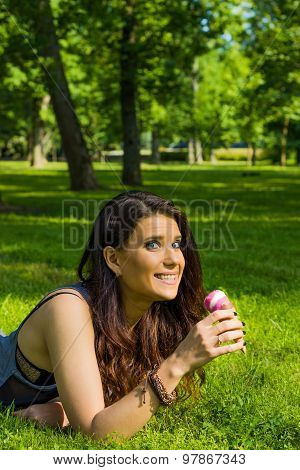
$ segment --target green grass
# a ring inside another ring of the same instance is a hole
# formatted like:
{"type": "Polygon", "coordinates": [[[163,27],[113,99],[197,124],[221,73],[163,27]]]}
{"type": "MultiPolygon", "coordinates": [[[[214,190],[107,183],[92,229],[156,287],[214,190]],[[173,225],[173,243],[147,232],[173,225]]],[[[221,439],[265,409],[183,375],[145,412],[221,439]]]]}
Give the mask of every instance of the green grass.
{"type": "MultiPolygon", "coordinates": [[[[296,209],[299,198],[299,169],[291,167],[258,166],[259,175],[243,177],[244,165],[192,166],[189,171],[186,164],[151,165],[143,164],[144,189],[172,199],[185,209],[199,244],[206,290],[225,287],[246,326],[247,355],[238,352],[219,357],[205,366],[206,382],[202,389],[204,397],[194,407],[189,400],[168,410],[161,408],[141,430],[130,439],[122,443],[103,444],[71,430],[64,431],[48,428],[42,429],[29,422],[23,422],[13,417],[4,409],[0,415],[0,448],[5,449],[217,449],[298,449],[300,439],[299,384],[299,307],[299,214],[296,209]],[[212,211],[213,201],[230,202],[233,209],[230,218],[220,219],[220,205],[215,205],[216,211],[212,211]],[[195,199],[200,199],[203,212],[195,210],[195,199]],[[174,187],[182,180],[174,193],[174,187]]],[[[7,333],[12,332],[44,294],[59,285],[74,281],[76,267],[86,235],[95,216],[95,208],[101,200],[110,198],[125,189],[120,182],[121,168],[119,163],[94,164],[102,188],[96,193],[90,192],[79,193],[68,191],[68,175],[65,163],[49,164],[45,170],[31,170],[25,162],[0,162],[2,201],[12,206],[11,212],[1,213],[1,256],[0,327],[7,333]],[[79,219],[65,219],[65,234],[73,227],[81,229],[77,250],[63,241],[62,228],[62,200],[78,199],[79,219]]]]}

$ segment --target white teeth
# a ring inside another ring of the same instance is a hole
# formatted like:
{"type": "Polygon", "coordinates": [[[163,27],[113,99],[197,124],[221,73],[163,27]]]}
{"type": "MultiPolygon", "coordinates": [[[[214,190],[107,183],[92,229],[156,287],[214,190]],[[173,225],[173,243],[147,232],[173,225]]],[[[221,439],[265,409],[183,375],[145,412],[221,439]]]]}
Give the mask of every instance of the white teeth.
{"type": "Polygon", "coordinates": [[[164,279],[174,280],[176,279],[176,275],[163,275],[157,274],[155,275],[157,278],[164,279]]]}

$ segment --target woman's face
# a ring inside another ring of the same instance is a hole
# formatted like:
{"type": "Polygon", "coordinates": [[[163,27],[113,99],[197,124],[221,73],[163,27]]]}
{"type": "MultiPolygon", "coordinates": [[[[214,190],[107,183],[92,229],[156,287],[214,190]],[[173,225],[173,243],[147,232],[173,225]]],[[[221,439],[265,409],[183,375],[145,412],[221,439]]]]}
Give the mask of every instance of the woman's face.
{"type": "Polygon", "coordinates": [[[130,289],[130,293],[140,294],[144,299],[152,302],[159,300],[170,300],[176,297],[179,285],[185,265],[185,260],[181,250],[181,235],[177,223],[173,218],[161,214],[157,214],[146,218],[140,219],[134,231],[128,240],[126,246],[121,250],[117,250],[117,256],[121,274],[118,278],[122,289],[130,289]]]}

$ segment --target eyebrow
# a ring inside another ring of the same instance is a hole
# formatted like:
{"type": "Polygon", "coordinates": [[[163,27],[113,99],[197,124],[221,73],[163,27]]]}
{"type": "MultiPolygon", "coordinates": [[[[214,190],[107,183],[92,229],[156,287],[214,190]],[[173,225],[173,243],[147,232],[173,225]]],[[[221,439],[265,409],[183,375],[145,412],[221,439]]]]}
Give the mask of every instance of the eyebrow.
{"type": "MultiPolygon", "coordinates": [[[[152,239],[160,239],[158,240],[164,239],[164,236],[160,235],[155,235],[148,237],[143,241],[146,241],[152,239]]],[[[180,238],[182,238],[182,235],[180,234],[176,236],[175,235],[174,240],[180,238]]]]}

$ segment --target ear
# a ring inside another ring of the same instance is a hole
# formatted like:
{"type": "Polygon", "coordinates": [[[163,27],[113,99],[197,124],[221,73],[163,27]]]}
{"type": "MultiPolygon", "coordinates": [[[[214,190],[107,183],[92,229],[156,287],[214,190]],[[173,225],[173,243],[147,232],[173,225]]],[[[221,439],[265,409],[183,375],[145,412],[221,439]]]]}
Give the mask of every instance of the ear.
{"type": "Polygon", "coordinates": [[[110,246],[106,246],[103,250],[103,255],[107,265],[116,275],[117,277],[121,275],[121,271],[119,263],[116,249],[110,246]]]}

